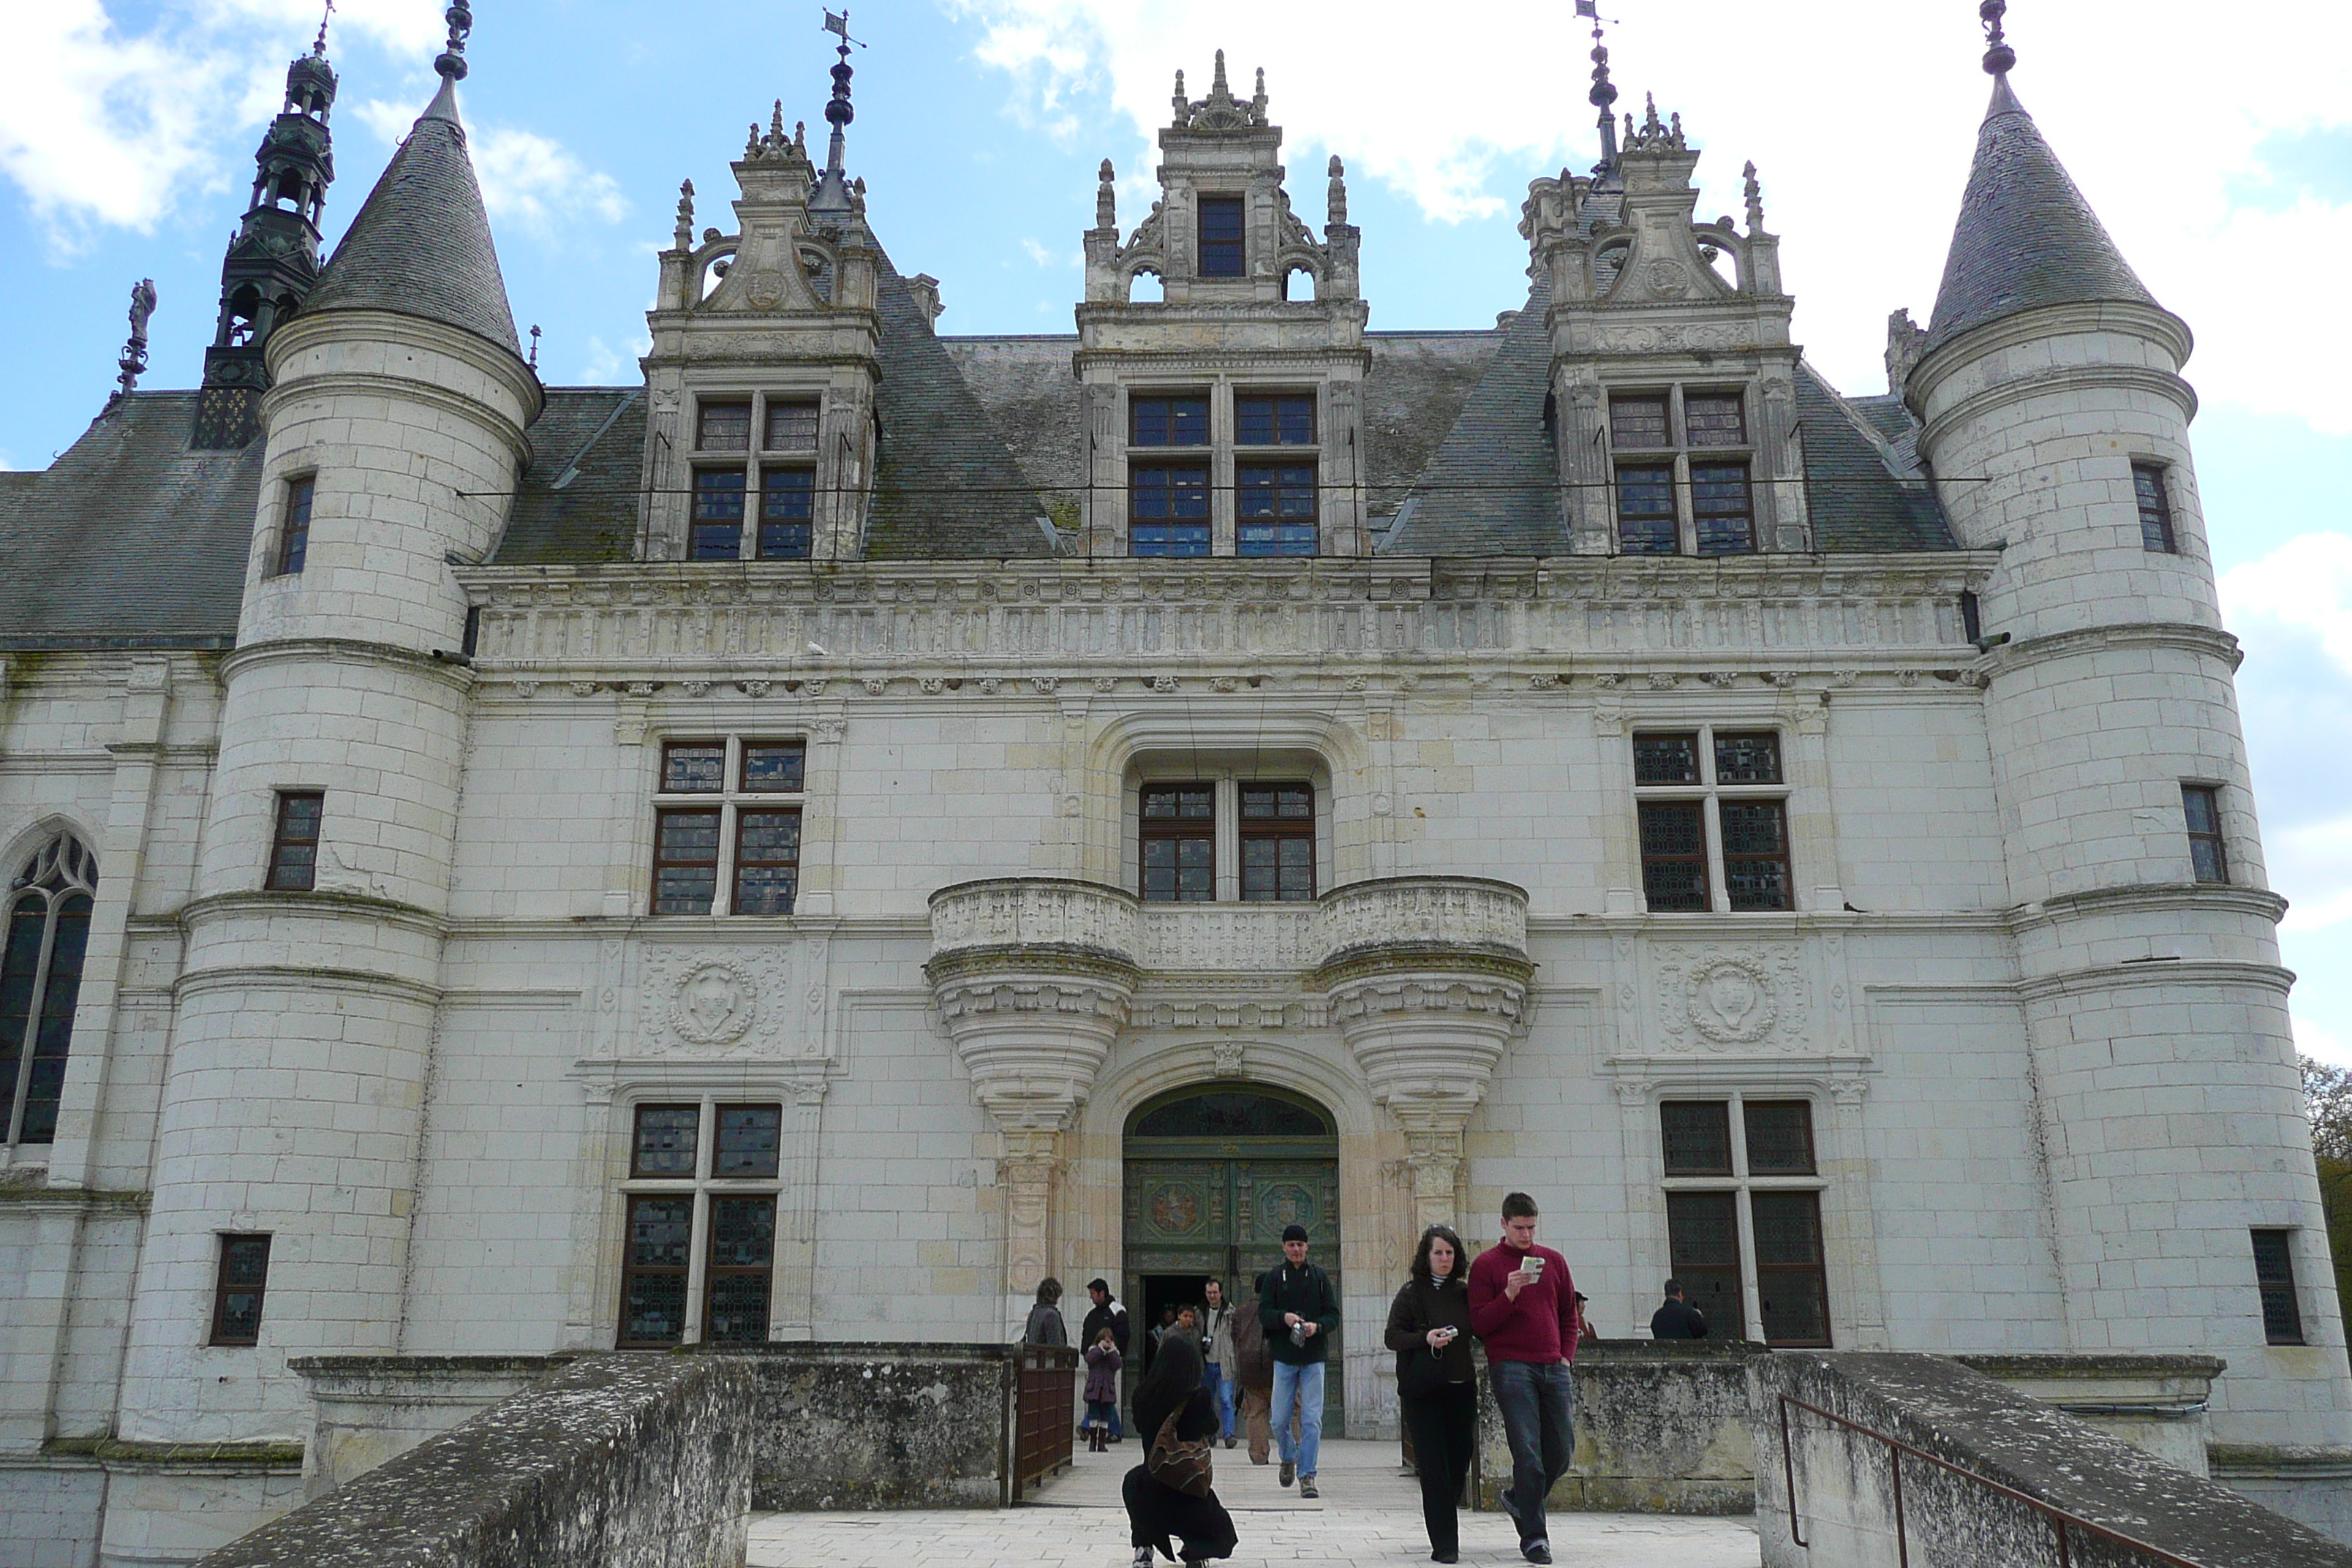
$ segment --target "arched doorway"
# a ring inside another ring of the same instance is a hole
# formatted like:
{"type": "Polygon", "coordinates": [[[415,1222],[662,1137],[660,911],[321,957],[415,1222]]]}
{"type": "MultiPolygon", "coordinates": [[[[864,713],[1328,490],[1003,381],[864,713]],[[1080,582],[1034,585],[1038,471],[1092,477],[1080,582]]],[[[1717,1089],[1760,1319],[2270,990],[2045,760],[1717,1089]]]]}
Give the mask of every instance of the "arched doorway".
{"type": "MultiPolygon", "coordinates": [[[[1165,1308],[1202,1301],[1206,1279],[1218,1277],[1236,1300],[1255,1303],[1255,1279],[1280,1260],[1280,1233],[1293,1222],[1307,1227],[1312,1258],[1341,1289],[1338,1139],[1332,1113],[1304,1096],[1260,1086],[1194,1085],[1156,1097],[1129,1116],[1124,1140],[1124,1275],[1137,1330],[1132,1349],[1141,1352],[1165,1308]]],[[[1344,1434],[1343,1334],[1334,1336],[1326,1386],[1326,1432],[1344,1434]]],[[[1139,1352],[1129,1363],[1139,1376],[1146,1358],[1139,1352]]]]}

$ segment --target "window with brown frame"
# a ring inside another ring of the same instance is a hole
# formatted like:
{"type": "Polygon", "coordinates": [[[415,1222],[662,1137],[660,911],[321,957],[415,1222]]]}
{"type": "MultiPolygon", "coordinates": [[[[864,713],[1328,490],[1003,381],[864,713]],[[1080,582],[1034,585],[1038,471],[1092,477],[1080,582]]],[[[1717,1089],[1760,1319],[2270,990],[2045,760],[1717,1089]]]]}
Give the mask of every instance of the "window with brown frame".
{"type": "Polygon", "coordinates": [[[748,794],[797,793],[804,789],[806,744],[803,739],[743,742],[740,789],[748,794]]]}
{"type": "Polygon", "coordinates": [[[1246,901],[1302,901],[1315,899],[1315,805],[1312,786],[1302,784],[1244,784],[1239,786],[1240,896],[1246,901]]]}
{"type": "Polygon", "coordinates": [[[1767,1175],[1811,1175],[1816,1173],[1810,1103],[1801,1100],[1785,1101],[1745,1100],[1742,1110],[1749,1173],[1767,1175]]]}
{"type": "Polygon", "coordinates": [[[1618,451],[1664,449],[1672,447],[1668,399],[1664,394],[1611,396],[1610,402],[1611,444],[1618,451]]]}
{"type": "Polygon", "coordinates": [[[1711,1192],[1671,1192],[1666,1197],[1671,1275],[1684,1286],[1685,1300],[1706,1317],[1711,1339],[1745,1339],[1745,1296],[1739,1254],[1736,1193],[1711,1192]]]}
{"type": "Polygon", "coordinates": [[[1212,901],[1214,898],[1215,843],[1214,784],[1198,784],[1144,786],[1139,795],[1139,840],[1140,897],[1146,901],[1212,901]]]}
{"type": "Polygon", "coordinates": [[[1786,910],[1792,908],[1785,802],[1778,800],[1724,800],[1719,801],[1725,887],[1731,910],[1736,911],[1786,910]]]}
{"type": "Polygon", "coordinates": [[[717,889],[722,812],[715,808],[666,808],[657,810],[654,868],[653,913],[656,915],[708,915],[713,913],[717,889]]]}
{"type": "Polygon", "coordinates": [[[813,468],[765,467],[761,475],[761,503],[757,545],[760,559],[809,559],[813,549],[814,473],[813,468]]]}
{"type": "Polygon", "coordinates": [[[1674,554],[1679,550],[1674,492],[1674,469],[1669,466],[1621,466],[1615,470],[1621,549],[1627,554],[1674,554]]]}
{"type": "Polygon", "coordinates": [[[814,451],[817,446],[820,405],[817,400],[771,398],[766,405],[764,448],[772,451],[798,452],[814,451]]]}
{"type": "Polygon", "coordinates": [[[1751,1191],[1748,1195],[1752,1215],[1761,1323],[1767,1342],[1777,1347],[1827,1347],[1831,1342],[1819,1194],[1811,1191],[1751,1191]]]}
{"type": "Polygon", "coordinates": [[[719,793],[724,790],[727,746],[724,741],[669,741],[662,746],[662,773],[660,789],[665,794],[719,793]]]}
{"type": "Polygon", "coordinates": [[[2219,804],[2219,789],[2213,786],[2183,784],[2181,791],[2194,879],[2200,883],[2226,884],[2229,879],[2227,854],[2219,804]]]}
{"type": "Polygon", "coordinates": [[[268,1234],[222,1234],[218,1256],[209,1345],[242,1348],[257,1344],[264,1307],[271,1238],[268,1234]]]}
{"type": "Polygon", "coordinates": [[[2293,1231],[2284,1229],[2255,1229],[2251,1232],[2266,1343],[2280,1345],[2305,1343],[2293,1260],[2293,1231]]]}
{"type": "Polygon", "coordinates": [[[1690,472],[1696,550],[1701,557],[1752,552],[1755,547],[1752,502],[1747,464],[1693,464],[1690,472]]]}
{"type": "Polygon", "coordinates": [[[799,806],[758,810],[748,806],[738,808],[732,913],[747,915],[784,915],[791,914],[796,894],[800,853],[802,815],[799,806]]]}
{"type": "Polygon", "coordinates": [[[1665,1100],[1660,1106],[1664,1169],[1668,1176],[1728,1176],[1734,1173],[1728,1102],[1720,1100],[1691,1101],[1665,1100]]]}
{"type": "Polygon", "coordinates": [[[1659,1110],[1672,1273],[1685,1284],[1687,1300],[1707,1316],[1714,1332],[1743,1337],[1748,1309],[1743,1279],[1742,1226],[1749,1226],[1758,1310],[1763,1339],[1776,1346],[1827,1347],[1832,1342],[1819,1182],[1812,1131],[1810,1101],[1731,1100],[1664,1100],[1659,1110]],[[1732,1137],[1735,1113],[1741,1137],[1732,1137]]]}
{"type": "Polygon", "coordinates": [[[2165,468],[2151,464],[2133,464],[2131,469],[2144,550],[2150,552],[2176,553],[2178,548],[2168,498],[2165,468]]]}
{"type": "Polygon", "coordinates": [[[1310,446],[1316,443],[1315,399],[1311,394],[1237,395],[1234,401],[1236,446],[1310,446]]]}
{"type": "Polygon", "coordinates": [[[716,796],[707,804],[656,804],[654,914],[790,915],[797,896],[803,806],[773,798],[802,794],[806,783],[805,739],[719,739],[669,740],[662,746],[659,792],[662,796],[716,796]],[[724,910],[715,901],[722,886],[730,896],[724,910]]]}
{"type": "Polygon", "coordinates": [[[701,1103],[643,1104],[635,1108],[624,1246],[622,1298],[616,1343],[622,1348],[655,1348],[682,1343],[694,1324],[700,1340],[710,1342],[760,1342],[768,1337],[783,1110],[777,1103],[701,1103]],[[699,1225],[704,1239],[698,1280],[693,1241],[699,1225]]]}
{"type": "Polygon", "coordinates": [[[1769,731],[1717,733],[1712,737],[1716,784],[1727,785],[1778,784],[1783,782],[1778,733],[1769,731]]]}
{"type": "Polygon", "coordinates": [[[1205,394],[1131,395],[1129,445],[1137,447],[1201,447],[1210,444],[1209,399],[1205,394]]]}
{"type": "Polygon", "coordinates": [[[265,887],[270,890],[313,890],[323,816],[323,791],[282,791],[278,794],[271,850],[265,887]]]}
{"type": "Polygon", "coordinates": [[[1312,557],[1318,552],[1317,468],[1313,463],[1242,463],[1235,465],[1235,497],[1236,555],[1250,557],[1312,557]]]}
{"type": "Polygon", "coordinates": [[[1794,905],[1786,797],[1759,793],[1759,786],[1777,790],[1784,782],[1779,734],[1772,731],[1708,731],[1634,734],[1633,752],[1644,893],[1653,912],[1697,912],[1714,910],[1718,884],[1724,907],[1732,911],[1790,910],[1794,905]]]}
{"type": "Polygon", "coordinates": [[[1653,912],[1702,912],[1711,909],[1703,802],[1642,802],[1638,807],[1643,888],[1648,909],[1653,912]]]}
{"type": "Polygon", "coordinates": [[[698,450],[716,452],[740,452],[749,450],[751,426],[751,404],[746,400],[707,400],[699,405],[696,446],[698,450]]]}
{"type": "Polygon", "coordinates": [[[776,1198],[772,1195],[725,1195],[711,1198],[706,1273],[704,1342],[762,1342],[768,1338],[771,1286],[773,1271],[776,1198]]]}
{"type": "Polygon", "coordinates": [[[631,1176],[691,1178],[697,1171],[697,1146],[700,1110],[698,1104],[641,1104],[635,1109],[631,1176]]]}
{"type": "Polygon", "coordinates": [[[740,559],[746,496],[746,477],[740,468],[729,469],[703,468],[694,471],[693,513],[689,530],[688,558],[695,561],[740,559]]]}
{"type": "Polygon", "coordinates": [[[1203,196],[1198,197],[1198,237],[1199,276],[1205,278],[1239,278],[1245,274],[1244,199],[1238,196],[1203,196]]]}
{"type": "Polygon", "coordinates": [[[303,570],[307,554],[307,542],[315,495],[315,477],[306,476],[287,481],[284,520],[274,574],[299,574],[303,570]]]}
{"type": "Polygon", "coordinates": [[[1659,734],[1636,734],[1633,739],[1636,785],[1697,784],[1701,783],[1698,757],[1698,735],[1695,732],[1659,734]]]}
{"type": "Polygon", "coordinates": [[[684,1336],[695,1198],[690,1194],[631,1196],[627,1203],[619,1348],[650,1348],[678,1344],[684,1336]]]}
{"type": "Polygon", "coordinates": [[[1738,393],[1688,393],[1685,394],[1685,422],[1688,446],[1695,447],[1740,447],[1747,445],[1742,396],[1738,393]]]}

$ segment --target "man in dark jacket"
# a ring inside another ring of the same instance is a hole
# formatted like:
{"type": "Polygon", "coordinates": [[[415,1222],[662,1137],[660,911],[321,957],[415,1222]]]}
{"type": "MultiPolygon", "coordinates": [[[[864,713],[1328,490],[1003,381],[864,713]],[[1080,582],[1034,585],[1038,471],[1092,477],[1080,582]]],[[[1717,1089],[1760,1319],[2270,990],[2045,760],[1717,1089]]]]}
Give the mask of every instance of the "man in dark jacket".
{"type": "Polygon", "coordinates": [[[1327,1274],[1307,1261],[1307,1233],[1301,1225],[1286,1226],[1283,1237],[1284,1261],[1261,1279],[1259,1319],[1275,1364],[1271,1415],[1281,1453],[1279,1483],[1286,1487],[1297,1478],[1302,1498],[1318,1497],[1316,1477],[1324,1408],[1325,1379],[1328,1336],[1339,1327],[1339,1306],[1327,1274]],[[1290,1423],[1294,1407],[1299,1417],[1300,1436],[1293,1440],[1290,1423]]]}
{"type": "Polygon", "coordinates": [[[1707,1336],[1707,1326],[1702,1313],[1685,1302],[1683,1287],[1679,1279],[1668,1279],[1664,1285],[1664,1301],[1653,1316],[1651,1330],[1654,1340],[1696,1340],[1707,1336]]]}
{"type": "MultiPolygon", "coordinates": [[[[1108,1326],[1111,1331],[1115,1344],[1124,1357],[1129,1348],[1130,1327],[1127,1308],[1114,1299],[1107,1281],[1099,1277],[1089,1282],[1087,1291],[1094,1305],[1083,1321],[1079,1342],[1082,1347],[1095,1343],[1100,1331],[1108,1326]]],[[[1123,1430],[1118,1403],[1113,1402],[1108,1441],[1116,1443],[1123,1440],[1123,1430]]]]}

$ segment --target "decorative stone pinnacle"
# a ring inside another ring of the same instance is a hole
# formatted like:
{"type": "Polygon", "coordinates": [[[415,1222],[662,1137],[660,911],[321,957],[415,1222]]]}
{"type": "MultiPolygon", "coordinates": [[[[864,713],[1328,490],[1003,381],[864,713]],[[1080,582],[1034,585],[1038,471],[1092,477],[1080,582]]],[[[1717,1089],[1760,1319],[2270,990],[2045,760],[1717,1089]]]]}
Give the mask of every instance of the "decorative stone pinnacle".
{"type": "Polygon", "coordinates": [[[1328,161],[1328,224],[1334,226],[1345,226],[1348,222],[1348,197],[1344,176],[1345,173],[1343,161],[1335,153],[1328,161]]]}
{"type": "Polygon", "coordinates": [[[1111,161],[1107,158],[1099,163],[1095,226],[1099,229],[1116,229],[1117,224],[1114,167],[1111,161]]]}
{"type": "Polygon", "coordinates": [[[325,54],[329,23],[334,9],[334,0],[327,0],[311,53],[315,56],[321,57],[325,54]]]}
{"type": "Polygon", "coordinates": [[[445,13],[448,32],[445,51],[435,60],[435,68],[439,75],[452,82],[464,79],[469,70],[463,53],[474,21],[467,0],[453,0],[445,13]]]}
{"type": "Polygon", "coordinates": [[[131,289],[129,314],[130,333],[118,363],[119,389],[110,401],[120,400],[135,391],[138,377],[147,369],[149,354],[147,324],[157,305],[158,297],[152,279],[142,279],[131,289]]]}
{"type": "Polygon", "coordinates": [[[1174,128],[1198,131],[1239,129],[1266,125],[1266,97],[1262,68],[1258,71],[1256,95],[1246,102],[1235,99],[1230,90],[1224,51],[1217,50],[1211,91],[1203,100],[1192,101],[1185,99],[1182,72],[1179,70],[1173,102],[1175,112],[1174,128]]]}
{"type": "Polygon", "coordinates": [[[1221,48],[1215,51],[1213,78],[1211,92],[1212,100],[1221,98],[1230,100],[1231,95],[1227,79],[1224,51],[1221,48]]]}
{"type": "Polygon", "coordinates": [[[2005,40],[2002,25],[2008,0],[1979,0],[1979,17],[1986,33],[1988,47],[1983,58],[1983,68],[1986,72],[1997,76],[2005,75],[2016,63],[2016,52],[2005,40]]]}
{"type": "Polygon", "coordinates": [[[1255,118],[1263,122],[1268,100],[1264,67],[1258,67],[1255,71],[1253,110],[1255,118]]]}
{"type": "Polygon", "coordinates": [[[1174,88],[1171,100],[1175,114],[1175,124],[1180,127],[1188,123],[1191,107],[1186,89],[1184,72],[1181,68],[1174,74],[1174,88]]]}
{"type": "Polygon", "coordinates": [[[694,189],[690,178],[681,182],[674,234],[675,248],[681,250],[690,249],[692,246],[694,211],[694,189]]]}
{"type": "Polygon", "coordinates": [[[1764,214],[1760,195],[1760,186],[1755,163],[1751,160],[1744,165],[1743,174],[1747,222],[1750,234],[1760,233],[1763,227],[1764,214]]]}

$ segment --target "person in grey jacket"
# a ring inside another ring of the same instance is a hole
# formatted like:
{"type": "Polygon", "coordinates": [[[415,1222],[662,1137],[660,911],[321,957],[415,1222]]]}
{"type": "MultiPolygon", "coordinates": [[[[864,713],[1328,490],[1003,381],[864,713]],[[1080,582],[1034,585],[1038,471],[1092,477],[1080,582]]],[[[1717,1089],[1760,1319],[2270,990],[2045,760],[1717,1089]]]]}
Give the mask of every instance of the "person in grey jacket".
{"type": "Polygon", "coordinates": [[[1205,1363],[1203,1384],[1215,1396],[1221,1421],[1220,1436],[1226,1448],[1235,1447],[1235,1398],[1238,1359],[1234,1340],[1234,1308],[1226,1300],[1222,1281],[1212,1278],[1205,1285],[1206,1305],[1202,1320],[1201,1339],[1205,1363]]]}

